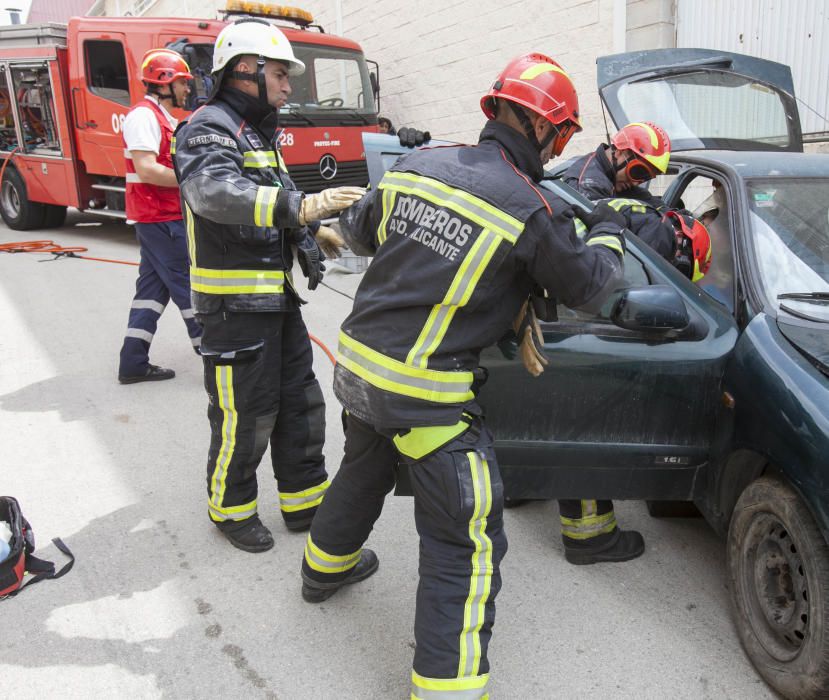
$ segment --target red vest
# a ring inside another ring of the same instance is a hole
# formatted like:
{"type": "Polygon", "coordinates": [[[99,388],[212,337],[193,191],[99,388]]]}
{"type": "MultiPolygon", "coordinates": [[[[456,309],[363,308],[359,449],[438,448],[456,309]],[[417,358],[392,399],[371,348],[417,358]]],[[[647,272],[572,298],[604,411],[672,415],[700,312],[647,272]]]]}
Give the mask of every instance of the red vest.
{"type": "MultiPolygon", "coordinates": [[[[130,153],[126,148],[125,142],[126,178],[126,214],[128,220],[143,223],[155,223],[182,219],[182,215],[178,187],[163,187],[141,182],[136,170],[130,153]]],[[[161,131],[161,140],[159,146],[159,153],[156,158],[157,162],[172,169],[173,163],[170,149],[173,130],[160,107],[153,100],[142,99],[131,108],[130,113],[137,108],[142,107],[150,108],[157,118],[161,131]]]]}

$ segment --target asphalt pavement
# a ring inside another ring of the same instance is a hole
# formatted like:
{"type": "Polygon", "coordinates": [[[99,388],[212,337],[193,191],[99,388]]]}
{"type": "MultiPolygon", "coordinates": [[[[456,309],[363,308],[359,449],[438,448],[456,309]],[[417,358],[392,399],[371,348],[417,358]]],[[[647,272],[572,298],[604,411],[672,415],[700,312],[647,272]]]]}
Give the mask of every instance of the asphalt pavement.
{"type": "MultiPolygon", "coordinates": [[[[380,700],[409,698],[418,548],[410,499],[390,496],[369,542],[381,560],[378,574],[315,607],[301,601],[299,571],[305,535],[289,533],[282,525],[268,454],[259,469],[260,517],[275,533],[276,547],[256,556],[233,549],[207,520],[204,468],[209,436],[200,358],[193,353],[181,317],[172,303],[162,317],[151,351],[152,362],[177,371],[172,381],[121,386],[117,381],[118,356],[138,268],[132,266],[34,254],[0,254],[0,495],[16,496],[35,531],[39,555],[61,564],[65,559],[49,541],[60,536],[78,557],[73,570],[63,579],[41,583],[0,604],[0,698],[266,698],[284,700],[380,700]]],[[[643,557],[630,563],[575,567],[563,560],[555,503],[539,502],[505,513],[509,545],[490,655],[492,699],[577,698],[774,698],[742,653],[730,616],[724,546],[702,519],[652,519],[641,501],[617,504],[622,526],[641,529],[648,545],[643,557]]],[[[64,246],[85,246],[89,256],[138,261],[138,248],[129,226],[72,212],[64,228],[20,233],[0,226],[0,242],[50,239],[64,246]]],[[[309,331],[334,350],[340,321],[347,315],[360,276],[332,270],[303,311],[309,331]]],[[[336,472],[343,448],[338,405],[331,390],[332,365],[315,345],[315,367],[327,399],[327,459],[330,474],[336,472]]]]}

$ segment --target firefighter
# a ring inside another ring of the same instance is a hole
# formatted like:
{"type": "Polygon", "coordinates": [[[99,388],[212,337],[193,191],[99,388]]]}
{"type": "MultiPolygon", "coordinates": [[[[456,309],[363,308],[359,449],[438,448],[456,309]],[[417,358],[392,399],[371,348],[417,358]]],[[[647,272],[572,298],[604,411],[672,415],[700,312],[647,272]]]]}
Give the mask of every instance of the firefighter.
{"type": "Polygon", "coordinates": [[[214,89],[205,103],[176,132],[175,163],[185,207],[192,292],[196,314],[204,329],[201,350],[204,364],[211,438],[207,467],[208,515],[232,545],[249,552],[264,552],[274,545],[272,534],[258,517],[256,469],[269,442],[281,513],[288,530],[306,530],[328,486],[323,454],[325,415],[323,395],[313,371],[310,340],[298,306],[302,303],[290,275],[295,255],[312,291],[322,279],[324,254],[337,255],[343,240],[332,230],[316,223],[340,211],[362,196],[364,188],[336,188],[306,196],[293,185],[279,147],[278,111],[291,93],[289,77],[305,71],[281,30],[262,20],[245,19],[226,26],[217,37],[213,55],[214,89]]]}
{"type": "Polygon", "coordinates": [[[536,185],[543,174],[542,163],[560,152],[580,126],[577,94],[569,76],[551,59],[536,52],[511,60],[480,104],[488,119],[477,145],[417,150],[401,158],[372,191],[339,218],[348,245],[358,254],[375,256],[356,294],[353,310],[342,325],[333,390],[345,408],[345,452],[342,464],[312,524],[302,564],[302,596],[308,603],[321,603],[343,586],[367,579],[378,569],[378,558],[364,544],[396,479],[396,465],[408,472],[414,495],[415,520],[420,539],[419,583],[415,619],[416,646],[412,674],[412,698],[485,698],[489,671],[487,653],[501,581],[499,564],[508,547],[503,528],[503,488],[491,439],[475,397],[486,375],[478,365],[480,349],[498,341],[536,285],[571,306],[597,309],[622,278],[624,220],[607,205],[588,218],[584,241],[577,236],[572,208],[536,185]]]}
{"type": "Polygon", "coordinates": [[[120,353],[119,380],[122,384],[172,379],[176,372],[149,363],[149,351],[159,318],[171,298],[182,314],[193,346],[198,351],[202,330],[194,316],[190,297],[185,234],[177,182],[172,165],[171,140],[177,121],[168,110],[182,107],[189,93],[188,81],[192,78],[187,63],[177,53],[164,49],[154,49],[145,54],[142,63],[142,79],[147,89],[146,95],[131,108],[124,122],[123,131],[126,165],[126,212],[128,223],[133,223],[140,246],[140,263],[135,296],[131,305],[127,330],[120,353]]]}
{"type": "Polygon", "coordinates": [[[609,144],[600,144],[594,152],[583,156],[574,161],[561,176],[563,180],[593,201],[616,196],[648,202],[659,208],[663,202],[641,185],[659,175],[666,173],[670,157],[670,140],[666,132],[659,126],[650,122],[636,122],[627,125],[616,133],[609,144]]]}

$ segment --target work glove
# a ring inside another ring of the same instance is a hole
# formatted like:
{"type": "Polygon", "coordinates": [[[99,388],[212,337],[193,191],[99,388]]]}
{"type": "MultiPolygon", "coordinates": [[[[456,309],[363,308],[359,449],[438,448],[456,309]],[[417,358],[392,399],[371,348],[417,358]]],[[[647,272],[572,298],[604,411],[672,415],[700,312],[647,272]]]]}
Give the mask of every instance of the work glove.
{"type": "Polygon", "coordinates": [[[342,237],[332,228],[321,225],[318,230],[315,236],[316,241],[327,259],[336,259],[341,257],[340,249],[344,247],[345,243],[342,237]]]}
{"type": "Polygon", "coordinates": [[[299,222],[303,226],[309,223],[330,217],[347,208],[362,198],[367,189],[361,187],[345,186],[327,189],[315,194],[306,195],[303,199],[300,207],[299,222]]]}
{"type": "Polygon", "coordinates": [[[323,274],[326,268],[323,263],[325,256],[316,241],[313,235],[306,228],[305,233],[295,242],[297,258],[304,276],[308,279],[308,289],[312,291],[318,286],[323,277],[323,274]]]}
{"type": "Polygon", "coordinates": [[[589,230],[601,223],[610,223],[622,229],[627,227],[627,222],[623,214],[616,210],[606,202],[599,202],[591,212],[580,217],[589,230]]]}
{"type": "Polygon", "coordinates": [[[410,147],[420,146],[431,139],[430,131],[423,131],[408,127],[403,127],[398,132],[398,136],[401,146],[410,147]]]}
{"type": "Polygon", "coordinates": [[[549,361],[543,353],[543,335],[532,305],[525,300],[513,323],[513,329],[518,339],[520,356],[524,366],[530,374],[536,377],[540,375],[549,361]]]}

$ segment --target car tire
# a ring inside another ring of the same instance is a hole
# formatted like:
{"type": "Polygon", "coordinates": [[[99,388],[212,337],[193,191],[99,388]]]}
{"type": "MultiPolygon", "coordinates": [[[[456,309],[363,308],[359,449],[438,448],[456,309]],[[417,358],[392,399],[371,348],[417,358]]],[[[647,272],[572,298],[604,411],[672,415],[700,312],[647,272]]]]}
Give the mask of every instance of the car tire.
{"type": "Polygon", "coordinates": [[[45,211],[43,226],[45,228],[58,228],[64,225],[67,214],[67,206],[51,205],[44,205],[45,211]]]}
{"type": "Polygon", "coordinates": [[[744,649],[763,678],[786,698],[800,700],[829,697],[829,548],[810,512],[793,488],[778,478],[765,476],[751,483],[740,496],[733,513],[728,533],[727,556],[731,593],[737,630],[744,649]]]}
{"type": "Polygon", "coordinates": [[[7,167],[0,185],[0,215],[8,227],[14,230],[29,230],[43,227],[46,211],[45,205],[29,201],[25,183],[19,172],[13,167],[7,167]]]}

